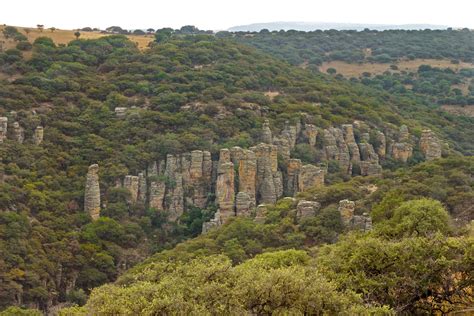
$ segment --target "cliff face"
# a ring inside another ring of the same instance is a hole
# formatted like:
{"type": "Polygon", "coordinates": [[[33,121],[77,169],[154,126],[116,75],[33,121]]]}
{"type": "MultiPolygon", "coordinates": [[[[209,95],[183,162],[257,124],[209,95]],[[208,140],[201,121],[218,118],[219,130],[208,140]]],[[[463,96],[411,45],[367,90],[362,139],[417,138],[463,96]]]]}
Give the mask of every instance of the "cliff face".
{"type": "MultiPolygon", "coordinates": [[[[168,212],[170,221],[177,221],[184,211],[191,206],[205,208],[213,203],[219,208],[213,219],[203,226],[203,231],[222,224],[235,216],[247,216],[266,205],[273,204],[284,195],[291,197],[311,187],[324,185],[327,168],[317,165],[303,164],[301,160],[290,157],[291,150],[298,144],[307,144],[324,157],[321,163],[336,162],[343,173],[351,175],[355,165],[359,166],[361,176],[380,175],[382,171],[380,161],[389,157],[403,161],[408,160],[413,151],[412,139],[406,126],[402,126],[389,140],[382,131],[372,130],[363,122],[359,121],[350,124],[318,130],[314,124],[302,124],[290,125],[287,121],[281,131],[272,131],[269,121],[264,122],[260,138],[263,142],[248,149],[233,147],[229,149],[220,149],[218,160],[212,160],[210,151],[197,150],[179,155],[167,155],[166,159],[149,163],[147,168],[136,176],[130,175],[117,182],[130,192],[129,204],[142,203],[151,208],[168,212]]],[[[96,167],[91,166],[86,187],[86,210],[95,218],[99,215],[100,197],[96,167]]],[[[420,148],[428,160],[441,156],[441,144],[431,131],[425,130],[420,140],[420,148]]],[[[352,220],[351,203],[341,203],[340,209],[342,217],[348,222],[352,220]]],[[[301,214],[306,214],[306,209],[302,205],[301,214]]]]}

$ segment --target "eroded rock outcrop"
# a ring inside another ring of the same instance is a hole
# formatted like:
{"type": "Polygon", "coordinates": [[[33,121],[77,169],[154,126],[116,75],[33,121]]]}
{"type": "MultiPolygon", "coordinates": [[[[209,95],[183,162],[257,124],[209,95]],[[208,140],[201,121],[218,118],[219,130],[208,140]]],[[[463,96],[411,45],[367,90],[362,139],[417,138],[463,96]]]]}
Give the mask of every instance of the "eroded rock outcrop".
{"type": "Polygon", "coordinates": [[[93,164],[88,168],[88,172],[86,178],[85,192],[84,201],[84,211],[90,215],[93,220],[96,220],[100,215],[100,194],[99,177],[98,173],[99,171],[99,167],[97,164],[93,164]]]}
{"type": "Polygon", "coordinates": [[[422,151],[424,155],[426,160],[429,161],[441,157],[442,149],[441,143],[434,133],[430,130],[426,129],[422,131],[422,132],[419,143],[421,151],[422,151]]]}

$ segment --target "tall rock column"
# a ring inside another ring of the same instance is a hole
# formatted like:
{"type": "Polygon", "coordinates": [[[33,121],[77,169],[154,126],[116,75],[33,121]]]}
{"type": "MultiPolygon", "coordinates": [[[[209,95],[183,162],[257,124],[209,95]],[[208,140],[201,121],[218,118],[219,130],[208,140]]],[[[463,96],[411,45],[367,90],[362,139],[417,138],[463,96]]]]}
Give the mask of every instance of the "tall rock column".
{"type": "Polygon", "coordinates": [[[406,162],[412,156],[413,152],[413,147],[411,143],[410,145],[410,137],[408,129],[406,125],[402,125],[400,128],[399,133],[398,142],[391,145],[391,154],[394,159],[399,161],[406,162]]]}
{"type": "Polygon", "coordinates": [[[286,187],[287,191],[286,193],[288,196],[292,196],[296,195],[297,192],[298,194],[299,186],[299,180],[298,180],[302,164],[300,159],[290,159],[287,166],[287,183],[286,187]]]}
{"type": "Polygon", "coordinates": [[[18,122],[14,122],[13,125],[13,138],[16,142],[21,143],[23,143],[24,139],[24,130],[20,125],[18,122]]]}
{"type": "Polygon", "coordinates": [[[281,133],[281,137],[287,139],[290,147],[290,149],[294,149],[298,136],[298,130],[297,126],[292,126],[288,123],[290,122],[286,120],[284,128],[281,133]]]}
{"type": "Polygon", "coordinates": [[[349,150],[350,158],[351,161],[356,163],[360,162],[360,153],[359,148],[355,140],[353,129],[353,125],[351,124],[343,124],[342,127],[344,138],[345,141],[349,150]]]}
{"type": "Polygon", "coordinates": [[[282,191],[282,183],[279,183],[279,176],[282,173],[278,173],[277,150],[276,146],[262,143],[250,149],[255,152],[257,161],[257,203],[263,203],[274,204],[279,196],[280,191],[282,191]],[[278,187],[275,186],[275,180],[277,185],[278,187]]]}
{"type": "Polygon", "coordinates": [[[273,141],[272,132],[270,128],[270,125],[268,120],[265,120],[263,124],[262,130],[261,139],[263,143],[272,144],[273,141]]]}
{"type": "Polygon", "coordinates": [[[42,143],[44,135],[44,130],[42,126],[37,126],[35,130],[33,138],[36,145],[40,145],[42,143]]]}
{"type": "Polygon", "coordinates": [[[386,151],[387,145],[386,138],[384,133],[380,131],[377,131],[376,134],[376,140],[378,144],[376,148],[377,153],[379,157],[380,158],[384,159],[386,155],[386,151]]]}
{"type": "Polygon", "coordinates": [[[375,151],[373,147],[370,143],[363,142],[359,144],[359,146],[361,159],[360,166],[361,175],[366,176],[374,175],[378,175],[382,173],[382,168],[379,164],[379,158],[375,151]]]}
{"type": "Polygon", "coordinates": [[[304,127],[302,134],[303,134],[304,138],[308,143],[311,147],[315,147],[316,143],[317,135],[318,135],[318,131],[315,125],[311,124],[305,124],[304,127]]]}
{"type": "Polygon", "coordinates": [[[148,166],[147,174],[149,183],[149,207],[158,210],[164,210],[164,196],[165,198],[166,187],[163,174],[164,170],[164,165],[159,169],[158,165],[155,161],[148,166]]]}
{"type": "Polygon", "coordinates": [[[86,178],[85,192],[84,203],[84,211],[90,215],[93,220],[97,220],[100,215],[100,196],[99,177],[98,172],[100,167],[96,164],[92,164],[88,169],[88,172],[86,178]]]}
{"type": "Polygon", "coordinates": [[[234,181],[235,174],[234,173],[234,165],[231,161],[230,156],[230,151],[227,149],[221,149],[220,153],[219,162],[217,173],[216,192],[216,198],[219,209],[221,220],[224,223],[231,217],[235,216],[234,207],[235,194],[234,181]]]}
{"type": "Polygon", "coordinates": [[[4,143],[2,142],[7,138],[8,124],[8,118],[6,117],[0,117],[0,143],[4,143]]]}
{"type": "Polygon", "coordinates": [[[142,172],[138,174],[138,201],[145,203],[146,202],[147,192],[147,184],[145,174],[145,172],[142,172]]]}
{"type": "Polygon", "coordinates": [[[441,149],[441,144],[439,140],[431,130],[427,129],[426,129],[422,131],[422,134],[419,142],[420,148],[424,155],[426,160],[430,161],[431,160],[442,157],[441,156],[442,148],[441,149]]]}
{"type": "Polygon", "coordinates": [[[355,202],[345,199],[347,200],[342,200],[339,202],[339,206],[338,210],[341,216],[343,222],[345,226],[349,226],[351,223],[354,216],[355,204],[355,202]]]}
{"type": "Polygon", "coordinates": [[[350,160],[350,156],[349,149],[344,139],[343,133],[341,129],[337,128],[330,128],[329,130],[333,135],[336,142],[336,149],[335,160],[337,160],[342,170],[351,175],[352,167],[350,160]]]}
{"type": "Polygon", "coordinates": [[[238,166],[239,182],[239,193],[242,192],[247,194],[249,198],[250,204],[250,208],[256,207],[256,199],[257,165],[257,160],[256,156],[254,152],[250,150],[243,150],[243,155],[239,162],[238,166]]]}
{"type": "Polygon", "coordinates": [[[165,200],[165,207],[169,212],[169,221],[175,221],[183,214],[184,210],[184,199],[183,180],[183,176],[181,172],[180,157],[168,154],[166,160],[166,166],[165,170],[164,175],[168,183],[166,187],[165,200]]]}
{"type": "Polygon", "coordinates": [[[130,195],[130,202],[132,203],[136,203],[138,199],[139,183],[139,176],[127,175],[124,180],[124,188],[125,188],[129,191],[130,195]]]}

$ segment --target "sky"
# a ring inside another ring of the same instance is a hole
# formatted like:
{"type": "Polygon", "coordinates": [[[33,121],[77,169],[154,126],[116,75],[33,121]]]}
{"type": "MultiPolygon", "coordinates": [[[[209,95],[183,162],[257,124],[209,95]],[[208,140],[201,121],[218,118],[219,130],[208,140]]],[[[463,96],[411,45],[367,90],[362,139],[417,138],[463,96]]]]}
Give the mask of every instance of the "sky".
{"type": "Polygon", "coordinates": [[[282,21],[356,23],[379,24],[431,24],[474,28],[474,0],[323,0],[187,0],[168,0],[164,1],[140,0],[80,0],[76,1],[64,0],[21,0],[7,1],[3,0],[0,6],[0,24],[34,27],[38,24],[64,29],[74,29],[89,26],[104,29],[109,26],[116,25],[128,29],[139,29],[169,27],[178,28],[184,25],[194,25],[201,29],[210,30],[223,30],[236,25],[282,21]]]}

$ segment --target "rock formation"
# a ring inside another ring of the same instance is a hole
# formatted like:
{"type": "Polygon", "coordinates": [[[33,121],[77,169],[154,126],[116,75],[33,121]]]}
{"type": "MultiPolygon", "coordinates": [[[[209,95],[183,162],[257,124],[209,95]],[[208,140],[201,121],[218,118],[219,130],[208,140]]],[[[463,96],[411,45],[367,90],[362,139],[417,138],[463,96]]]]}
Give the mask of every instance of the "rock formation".
{"type": "Polygon", "coordinates": [[[6,117],[0,117],[0,143],[3,143],[6,138],[7,140],[8,124],[8,118],[6,117]]]}
{"type": "Polygon", "coordinates": [[[302,166],[298,178],[298,183],[297,192],[301,192],[306,190],[312,187],[319,187],[324,185],[325,174],[324,170],[317,166],[308,164],[302,166]]]}
{"type": "Polygon", "coordinates": [[[93,220],[96,220],[100,215],[100,192],[98,170],[99,172],[99,167],[97,164],[93,164],[88,168],[88,172],[86,178],[85,192],[84,203],[84,211],[90,215],[93,220]]]}
{"type": "Polygon", "coordinates": [[[14,122],[13,125],[13,130],[12,134],[13,140],[14,140],[19,143],[23,143],[24,139],[24,129],[22,128],[18,122],[14,122]]]}
{"type": "Polygon", "coordinates": [[[303,133],[304,141],[308,143],[311,147],[314,147],[316,144],[317,137],[318,133],[318,131],[315,125],[311,124],[305,124],[304,126],[303,133]]]}
{"type": "Polygon", "coordinates": [[[341,169],[342,170],[350,175],[352,168],[350,154],[349,149],[344,138],[343,131],[338,128],[332,127],[324,130],[324,136],[326,155],[328,160],[334,160],[338,162],[341,169]]]}
{"type": "Polygon", "coordinates": [[[354,215],[352,220],[349,226],[349,229],[365,231],[363,232],[370,231],[372,228],[372,220],[370,216],[366,213],[362,214],[364,215],[354,215]]]}
{"type": "Polygon", "coordinates": [[[353,128],[353,124],[343,124],[342,127],[344,138],[345,141],[349,150],[350,158],[351,162],[355,162],[357,163],[361,160],[359,148],[355,140],[353,128]]]}
{"type": "Polygon", "coordinates": [[[274,204],[281,195],[283,189],[281,172],[278,171],[277,150],[276,146],[262,143],[250,149],[256,154],[257,166],[257,181],[256,185],[257,191],[257,200],[262,203],[274,204]]]}
{"type": "Polygon", "coordinates": [[[424,155],[426,160],[429,161],[441,157],[441,150],[442,152],[441,144],[439,140],[431,130],[427,129],[426,129],[422,131],[422,134],[419,142],[420,148],[424,155]]]}
{"type": "Polygon", "coordinates": [[[127,189],[129,191],[130,197],[130,201],[128,202],[135,203],[136,203],[138,199],[139,185],[139,178],[140,177],[131,175],[126,175],[123,183],[123,187],[127,189]]]}
{"type": "Polygon", "coordinates": [[[239,193],[245,193],[249,196],[250,208],[254,208],[256,205],[256,195],[257,173],[257,160],[256,156],[254,152],[250,150],[243,150],[241,159],[238,162],[238,174],[239,184],[238,189],[239,193]]]}
{"type": "Polygon", "coordinates": [[[286,194],[288,196],[292,196],[296,195],[297,192],[298,194],[299,180],[299,176],[302,165],[301,160],[299,159],[290,159],[287,166],[287,180],[286,189],[287,187],[286,194]]]}
{"type": "Polygon", "coordinates": [[[298,202],[296,210],[297,210],[296,216],[298,221],[302,220],[306,218],[315,216],[321,207],[321,203],[313,201],[302,200],[298,202]]]}
{"type": "Polygon", "coordinates": [[[408,129],[406,125],[402,125],[399,130],[398,138],[398,142],[392,144],[390,151],[393,159],[405,162],[412,156],[413,152],[413,147],[410,141],[410,137],[408,129]]]}
{"type": "Polygon", "coordinates": [[[235,209],[236,207],[236,216],[249,216],[251,211],[255,205],[253,200],[251,198],[248,193],[244,192],[239,192],[236,196],[235,209]]]}
{"type": "Polygon", "coordinates": [[[376,134],[376,141],[378,145],[376,148],[376,151],[380,159],[381,158],[385,158],[386,154],[386,149],[387,145],[386,138],[384,133],[380,131],[377,131],[376,134]]]}
{"type": "Polygon", "coordinates": [[[37,126],[35,130],[33,138],[35,145],[40,145],[42,143],[44,135],[44,130],[42,126],[37,126]]]}
{"type": "Polygon", "coordinates": [[[256,210],[256,214],[254,220],[255,222],[260,223],[264,223],[268,212],[267,205],[263,204],[261,204],[257,206],[256,210]]]}
{"type": "Polygon", "coordinates": [[[289,124],[289,121],[286,121],[285,124],[284,128],[281,133],[281,138],[283,138],[287,140],[290,147],[290,149],[294,149],[298,136],[298,128],[297,126],[293,126],[289,124]]]}
{"type": "Polygon", "coordinates": [[[263,124],[261,138],[261,140],[263,143],[272,144],[273,142],[272,132],[270,128],[270,125],[268,120],[265,120],[265,121],[263,124]]]}
{"type": "Polygon", "coordinates": [[[413,148],[411,144],[407,143],[398,143],[400,142],[392,144],[391,150],[391,154],[393,158],[393,159],[398,160],[403,162],[407,162],[410,157],[412,156],[413,152],[413,148]]]}
{"type": "Polygon", "coordinates": [[[216,197],[217,205],[219,209],[222,222],[224,223],[231,217],[235,216],[234,207],[235,192],[234,181],[235,174],[234,173],[234,165],[231,161],[230,156],[230,151],[227,149],[221,149],[219,158],[219,162],[217,174],[216,191],[216,197]]]}
{"type": "Polygon", "coordinates": [[[182,174],[180,171],[180,162],[181,160],[179,156],[172,155],[168,154],[166,158],[166,165],[164,173],[164,176],[167,182],[164,204],[165,204],[165,208],[169,213],[169,218],[171,221],[175,221],[181,216],[184,211],[184,201],[183,178],[182,174]]]}
{"type": "Polygon", "coordinates": [[[138,174],[138,191],[137,200],[144,203],[146,202],[147,192],[147,184],[145,174],[146,173],[142,172],[138,174]]]}
{"type": "Polygon", "coordinates": [[[355,204],[354,202],[346,199],[347,200],[340,200],[338,210],[341,216],[343,223],[345,226],[349,226],[354,216],[355,204]]]}
{"type": "Polygon", "coordinates": [[[121,118],[125,116],[127,111],[127,108],[125,107],[116,107],[114,110],[117,117],[121,118]]]}

